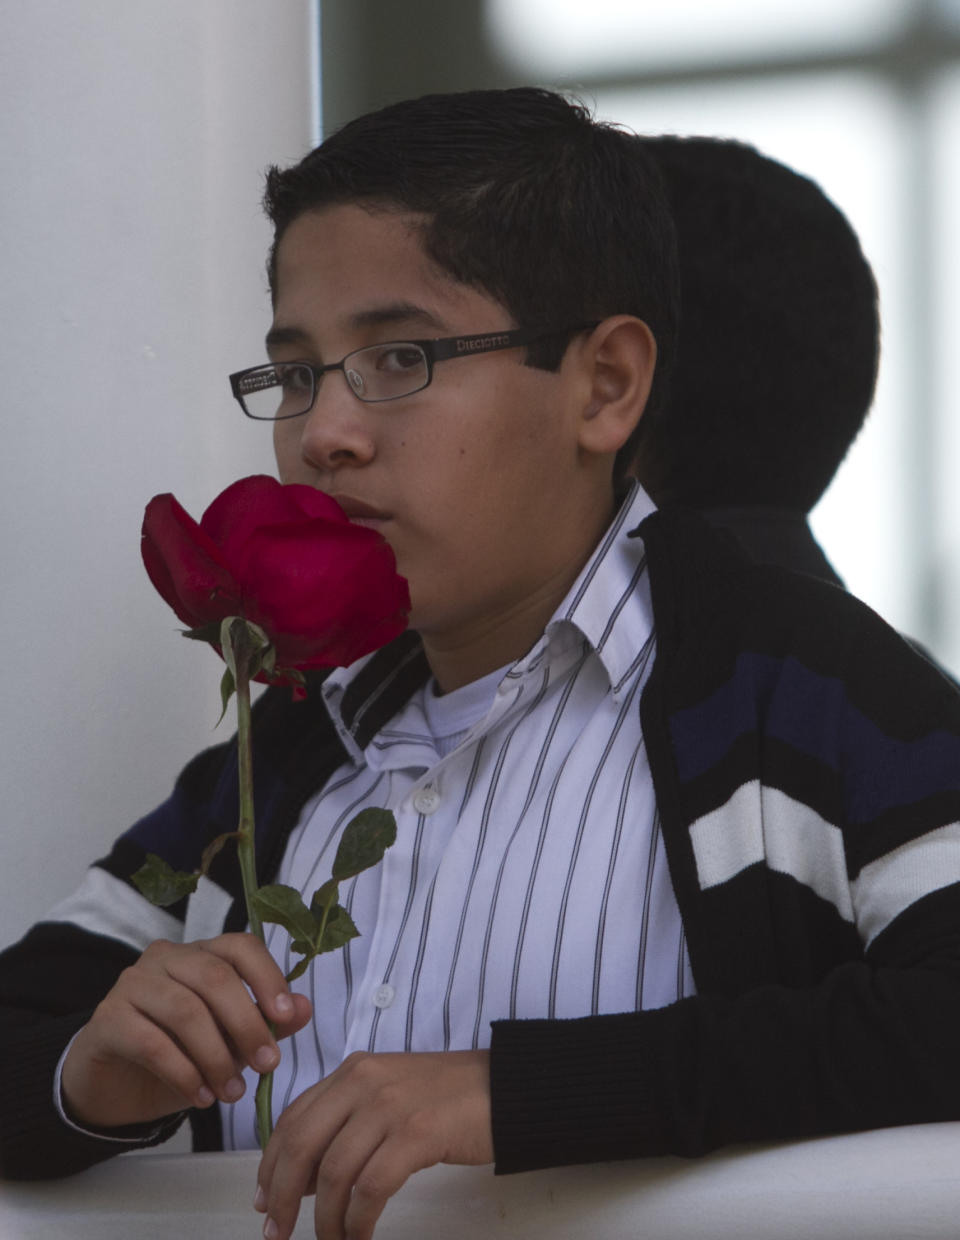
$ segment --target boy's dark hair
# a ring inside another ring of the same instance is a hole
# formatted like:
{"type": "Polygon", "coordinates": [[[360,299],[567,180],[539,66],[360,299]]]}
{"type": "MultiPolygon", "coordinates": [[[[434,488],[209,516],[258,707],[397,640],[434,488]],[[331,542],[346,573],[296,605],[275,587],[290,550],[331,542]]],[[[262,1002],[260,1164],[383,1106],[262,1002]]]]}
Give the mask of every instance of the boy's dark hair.
{"type": "MultiPolygon", "coordinates": [[[[446,274],[497,299],[520,327],[564,327],[623,313],[644,319],[658,342],[658,365],[649,407],[655,406],[670,368],[677,314],[677,272],[673,228],[658,174],[636,135],[592,119],[586,108],[543,88],[516,88],[428,96],[395,104],[348,123],[292,168],[268,170],[264,207],[276,230],[268,267],[271,291],[276,295],[276,249],[288,226],[303,212],[344,202],[423,215],[424,251],[446,274]]],[[[556,370],[570,339],[570,333],[529,346],[526,364],[556,370]]],[[[618,472],[633,459],[634,440],[618,454],[618,472]]]]}
{"type": "Polygon", "coordinates": [[[764,506],[809,512],[826,488],[863,423],[873,397],[879,353],[879,321],[875,280],[849,222],[814,182],[741,143],[711,138],[643,138],[644,146],[660,167],[676,224],[681,276],[681,325],[675,370],[662,415],[648,424],[640,441],[635,471],[657,501],[680,501],[697,507],[764,506]]]}

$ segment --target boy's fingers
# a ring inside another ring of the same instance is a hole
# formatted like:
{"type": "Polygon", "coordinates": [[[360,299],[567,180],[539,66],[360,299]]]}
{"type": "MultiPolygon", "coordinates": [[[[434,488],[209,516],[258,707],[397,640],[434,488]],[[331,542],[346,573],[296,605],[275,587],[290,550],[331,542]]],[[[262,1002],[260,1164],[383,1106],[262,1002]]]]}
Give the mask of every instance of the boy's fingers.
{"type": "MultiPolygon", "coordinates": [[[[280,970],[261,942],[249,935],[236,934],[186,945],[155,945],[144,953],[144,968],[167,977],[198,997],[226,1036],[226,1040],[244,1063],[257,1072],[271,1071],[279,1064],[280,1052],[268,1022],[275,1022],[278,1033],[284,1036],[302,1027],[310,1017],[311,1007],[305,997],[292,995],[280,970]]],[[[183,999],[183,1013],[174,1017],[173,1032],[178,1033],[181,1021],[188,1020],[189,1004],[183,999]]]]}
{"type": "Polygon", "coordinates": [[[292,1014],[288,1019],[275,1021],[275,1033],[277,1038],[282,1039],[290,1036],[305,1026],[311,1021],[313,1013],[312,1005],[309,999],[304,995],[296,993],[291,993],[290,998],[292,1002],[292,1014]]]}
{"type": "Polygon", "coordinates": [[[306,997],[292,992],[279,966],[263,943],[250,933],[224,935],[204,943],[206,949],[230,962],[253,994],[258,1006],[267,1019],[276,1025],[279,1036],[285,1037],[301,1028],[312,1017],[312,1006],[306,997]]]}
{"type": "Polygon", "coordinates": [[[171,1010],[169,1027],[194,1057],[203,1056],[206,1048],[215,1039],[226,1052],[228,1043],[243,1062],[258,1072],[271,1071],[279,1062],[280,1052],[261,1010],[251,998],[241,977],[229,962],[211,953],[196,953],[173,958],[168,961],[167,976],[180,987],[175,1011],[171,1010]],[[196,1010],[202,1009],[205,1020],[196,1010]]]}
{"type": "Polygon", "coordinates": [[[261,942],[243,933],[184,945],[160,940],[148,946],[134,965],[125,970],[94,1013],[64,1063],[63,1089],[80,1118],[105,1126],[148,1119],[189,1106],[210,1106],[216,1098],[229,1103],[244,1095],[243,1066],[259,1073],[275,1070],[281,1056],[277,1041],[308,1024],[313,1010],[306,996],[291,994],[282,973],[261,942]]]}
{"type": "Polygon", "coordinates": [[[188,1096],[192,1099],[204,1082],[223,1102],[237,1101],[244,1091],[231,1048],[211,1009],[202,997],[170,977],[141,976],[130,979],[123,993],[123,1002],[136,1016],[125,1023],[129,1031],[125,1057],[141,1065],[168,1084],[175,1084],[162,1070],[165,1063],[178,1063],[181,1057],[187,1058],[201,1079],[188,1096]],[[170,1054],[169,1046],[180,1052],[176,1055],[170,1054]]]}
{"type": "Polygon", "coordinates": [[[229,965],[253,994],[256,1002],[270,1020],[289,1019],[291,997],[289,987],[279,967],[263,943],[252,934],[234,933],[186,944],[166,945],[173,948],[173,959],[198,958],[211,985],[218,982],[217,960],[229,965]]]}

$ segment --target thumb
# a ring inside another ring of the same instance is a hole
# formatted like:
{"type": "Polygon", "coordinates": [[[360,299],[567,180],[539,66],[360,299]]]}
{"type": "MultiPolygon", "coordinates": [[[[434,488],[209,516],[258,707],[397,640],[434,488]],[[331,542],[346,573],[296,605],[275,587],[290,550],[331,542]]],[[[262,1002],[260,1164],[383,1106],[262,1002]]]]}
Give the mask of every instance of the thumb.
{"type": "Polygon", "coordinates": [[[288,1037],[297,1032],[308,1024],[312,1018],[313,1012],[312,1005],[309,999],[301,994],[291,992],[284,996],[290,1003],[276,1004],[277,1010],[273,1020],[276,1039],[282,1039],[288,1037]]]}

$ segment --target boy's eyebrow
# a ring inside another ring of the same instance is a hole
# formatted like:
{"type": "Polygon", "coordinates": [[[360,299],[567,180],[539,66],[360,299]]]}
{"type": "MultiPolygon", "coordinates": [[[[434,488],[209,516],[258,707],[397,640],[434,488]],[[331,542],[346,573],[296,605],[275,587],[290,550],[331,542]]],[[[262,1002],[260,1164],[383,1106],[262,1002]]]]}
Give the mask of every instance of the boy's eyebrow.
{"type": "Polygon", "coordinates": [[[306,344],[309,339],[307,332],[295,327],[271,327],[265,338],[265,343],[268,354],[274,346],[290,344],[306,344]]]}
{"type": "MultiPolygon", "coordinates": [[[[393,302],[380,306],[375,306],[358,311],[348,316],[345,321],[349,328],[355,330],[374,327],[407,327],[443,331],[445,325],[430,311],[413,303],[393,302]]],[[[265,337],[266,349],[281,345],[305,345],[310,343],[311,337],[307,331],[297,326],[272,326],[265,337]]]]}
{"type": "Polygon", "coordinates": [[[412,325],[419,324],[433,329],[442,330],[444,325],[435,315],[421,306],[406,302],[394,302],[360,311],[349,317],[351,326],[358,328],[408,324],[412,325]]]}

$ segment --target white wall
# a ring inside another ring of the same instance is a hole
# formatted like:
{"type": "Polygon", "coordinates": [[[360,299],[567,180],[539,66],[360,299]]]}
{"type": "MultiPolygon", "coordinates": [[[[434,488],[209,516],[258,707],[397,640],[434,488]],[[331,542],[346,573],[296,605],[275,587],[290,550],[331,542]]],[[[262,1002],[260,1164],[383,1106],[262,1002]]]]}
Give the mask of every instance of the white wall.
{"type": "Polygon", "coordinates": [[[171,490],[195,517],[232,478],[273,468],[268,430],[243,419],[228,392],[227,372],[261,361],[269,308],[262,269],[270,232],[258,208],[265,165],[294,161],[313,143],[312,70],[316,37],[311,0],[0,0],[0,164],[4,170],[0,207],[0,350],[0,639],[2,643],[0,947],[11,941],[77,882],[88,862],[105,852],[116,835],[165,796],[176,773],[191,754],[214,740],[220,667],[209,649],[178,637],[176,620],[150,587],[138,556],[143,506],[154,493],[171,490]]]}

